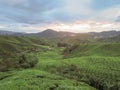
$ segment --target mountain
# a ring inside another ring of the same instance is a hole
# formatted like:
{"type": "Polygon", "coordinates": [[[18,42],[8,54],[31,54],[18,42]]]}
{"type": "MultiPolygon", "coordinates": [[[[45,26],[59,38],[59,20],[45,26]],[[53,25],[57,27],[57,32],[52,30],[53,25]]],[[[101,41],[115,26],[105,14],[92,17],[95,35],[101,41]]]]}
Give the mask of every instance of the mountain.
{"type": "Polygon", "coordinates": [[[0,34],[2,35],[6,35],[19,36],[35,36],[45,38],[64,38],[68,37],[66,38],[73,37],[71,38],[76,37],[81,39],[92,38],[99,38],[97,39],[102,38],[107,38],[114,37],[118,35],[120,35],[120,31],[116,31],[114,30],[110,31],[96,32],[82,33],[76,33],[61,31],[57,31],[50,29],[48,29],[41,32],[35,33],[22,33],[21,31],[21,33],[9,31],[6,31],[0,30],[0,34]]]}
{"type": "Polygon", "coordinates": [[[22,32],[18,33],[20,32],[16,32],[10,31],[0,30],[0,35],[9,35],[16,36],[20,36],[24,34],[26,34],[22,32]]]}
{"type": "Polygon", "coordinates": [[[68,32],[56,31],[51,29],[47,29],[47,30],[42,31],[44,32],[34,33],[21,33],[9,31],[6,31],[0,30],[0,35],[6,35],[19,36],[36,36],[44,38],[60,38],[72,36],[77,35],[74,33],[68,32]]]}
{"type": "Polygon", "coordinates": [[[0,35],[10,35],[15,33],[16,32],[8,31],[0,30],[0,35]]]}
{"type": "Polygon", "coordinates": [[[106,38],[113,37],[119,35],[120,35],[120,31],[112,30],[113,31],[109,31],[97,32],[91,32],[89,33],[95,37],[93,38],[106,38]]]}
{"type": "Polygon", "coordinates": [[[42,32],[33,34],[33,33],[27,35],[36,36],[47,38],[60,38],[72,36],[77,35],[74,33],[69,32],[55,31],[51,29],[48,29],[42,32]]]}
{"type": "Polygon", "coordinates": [[[102,42],[120,42],[120,33],[119,35],[111,37],[103,38],[98,38],[97,41],[102,42]]]}
{"type": "Polygon", "coordinates": [[[115,39],[116,40],[120,40],[120,34],[118,35],[110,38],[114,40],[115,39]]]}
{"type": "Polygon", "coordinates": [[[50,29],[46,29],[48,30],[44,30],[43,32],[36,33],[26,34],[28,35],[37,36],[47,38],[60,38],[71,37],[75,36],[76,38],[76,36],[82,38],[106,38],[113,37],[119,35],[120,35],[120,31],[116,31],[114,30],[110,31],[96,32],[82,33],[77,33],[67,32],[61,31],[57,31],[50,29]]]}

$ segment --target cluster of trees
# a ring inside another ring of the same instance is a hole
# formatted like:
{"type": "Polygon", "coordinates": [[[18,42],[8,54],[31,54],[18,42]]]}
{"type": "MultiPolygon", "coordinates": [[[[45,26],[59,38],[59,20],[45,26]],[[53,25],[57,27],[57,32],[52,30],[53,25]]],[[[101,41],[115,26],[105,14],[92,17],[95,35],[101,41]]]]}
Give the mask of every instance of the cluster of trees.
{"type": "Polygon", "coordinates": [[[67,43],[59,42],[57,43],[57,47],[67,47],[69,45],[67,43]]]}
{"type": "Polygon", "coordinates": [[[7,71],[15,69],[20,69],[24,68],[24,69],[28,68],[32,68],[33,67],[37,64],[38,60],[36,56],[32,54],[24,53],[26,54],[20,54],[8,52],[7,51],[3,53],[2,52],[0,59],[1,57],[0,62],[0,71],[4,72],[7,71]]]}
{"type": "Polygon", "coordinates": [[[65,48],[62,52],[62,53],[64,57],[64,58],[68,58],[69,54],[70,54],[79,47],[79,44],[72,44],[74,45],[70,45],[65,48]]]}

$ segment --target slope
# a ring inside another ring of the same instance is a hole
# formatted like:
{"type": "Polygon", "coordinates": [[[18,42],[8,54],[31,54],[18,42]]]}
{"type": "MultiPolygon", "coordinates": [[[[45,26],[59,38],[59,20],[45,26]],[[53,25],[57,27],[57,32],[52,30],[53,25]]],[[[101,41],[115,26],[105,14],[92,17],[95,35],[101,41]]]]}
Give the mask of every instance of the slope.
{"type": "Polygon", "coordinates": [[[67,79],[63,77],[56,75],[48,73],[43,71],[37,70],[32,70],[28,69],[28,70],[19,71],[15,72],[16,71],[12,72],[8,72],[5,74],[6,73],[1,73],[0,82],[0,89],[3,90],[83,90],[81,89],[90,90],[95,90],[95,89],[91,87],[84,83],[78,82],[74,80],[67,79]]]}
{"type": "Polygon", "coordinates": [[[66,58],[69,57],[75,57],[90,56],[112,56],[110,57],[120,56],[120,43],[98,43],[94,44],[88,44],[74,45],[66,48],[63,52],[63,53],[66,58]]]}

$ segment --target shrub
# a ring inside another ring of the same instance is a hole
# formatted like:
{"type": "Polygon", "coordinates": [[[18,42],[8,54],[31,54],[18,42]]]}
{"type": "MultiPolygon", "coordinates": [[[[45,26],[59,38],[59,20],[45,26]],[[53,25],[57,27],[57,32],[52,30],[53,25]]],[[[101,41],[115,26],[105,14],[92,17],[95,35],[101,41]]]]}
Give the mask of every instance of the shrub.
{"type": "Polygon", "coordinates": [[[69,54],[73,52],[71,51],[73,51],[79,47],[79,45],[78,44],[74,44],[74,45],[66,47],[63,52],[65,54],[69,54]]]}
{"type": "Polygon", "coordinates": [[[24,55],[26,54],[24,54],[20,56],[19,63],[20,64],[22,68],[32,68],[33,67],[37,64],[38,60],[36,57],[36,56],[29,54],[24,55]]]}
{"type": "Polygon", "coordinates": [[[69,45],[67,43],[63,43],[59,42],[58,44],[57,42],[57,47],[67,47],[69,45]]]}
{"type": "Polygon", "coordinates": [[[7,58],[3,58],[0,62],[0,71],[4,71],[2,72],[7,71],[8,71],[15,68],[19,68],[19,61],[18,63],[19,59],[16,57],[11,57],[7,58]]]}
{"type": "Polygon", "coordinates": [[[15,69],[25,68],[23,69],[30,68],[31,68],[35,66],[36,63],[37,65],[38,60],[35,55],[27,54],[17,55],[19,54],[12,54],[14,55],[6,56],[5,58],[5,54],[0,61],[0,71],[4,71],[3,72],[15,69]]]}

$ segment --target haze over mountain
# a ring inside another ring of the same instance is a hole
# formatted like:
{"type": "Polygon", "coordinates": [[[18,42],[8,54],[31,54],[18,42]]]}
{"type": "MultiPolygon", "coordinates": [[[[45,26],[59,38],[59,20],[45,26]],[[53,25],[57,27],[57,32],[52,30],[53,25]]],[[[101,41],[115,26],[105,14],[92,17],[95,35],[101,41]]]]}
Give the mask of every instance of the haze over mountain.
{"type": "Polygon", "coordinates": [[[15,33],[16,32],[8,31],[0,30],[0,34],[3,35],[11,35],[15,33]]]}
{"type": "Polygon", "coordinates": [[[89,38],[90,36],[96,38],[105,38],[112,37],[120,35],[120,31],[113,30],[109,31],[97,32],[81,33],[76,33],[61,31],[57,31],[50,29],[48,29],[41,32],[37,33],[26,33],[20,32],[22,33],[19,32],[5,31],[0,30],[0,34],[2,35],[6,35],[21,36],[36,36],[44,38],[59,38],[72,37],[76,36],[81,37],[85,37],[89,38]]]}
{"type": "Polygon", "coordinates": [[[45,31],[33,34],[34,33],[28,35],[43,37],[48,38],[61,38],[71,36],[77,35],[76,34],[71,32],[67,32],[63,31],[64,32],[60,31],[56,31],[51,29],[49,29],[45,30],[45,31]]]}
{"type": "Polygon", "coordinates": [[[120,31],[112,30],[110,31],[104,31],[99,33],[97,32],[91,32],[91,34],[95,36],[97,38],[98,37],[99,38],[112,37],[119,35],[120,35],[120,31]]]}

